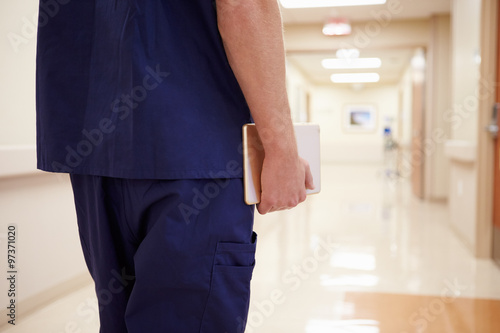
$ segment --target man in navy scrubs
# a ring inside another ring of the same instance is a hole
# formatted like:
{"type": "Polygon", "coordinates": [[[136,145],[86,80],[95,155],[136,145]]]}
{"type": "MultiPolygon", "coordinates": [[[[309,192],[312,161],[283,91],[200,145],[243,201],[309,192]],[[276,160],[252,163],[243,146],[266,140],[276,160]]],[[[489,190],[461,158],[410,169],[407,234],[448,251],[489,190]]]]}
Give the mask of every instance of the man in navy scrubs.
{"type": "Polygon", "coordinates": [[[70,174],[74,193],[81,242],[86,262],[95,284],[99,305],[101,333],[195,333],[243,332],[248,310],[250,281],[254,264],[256,236],[253,232],[253,207],[243,204],[241,126],[253,119],[263,140],[265,155],[262,178],[262,200],[258,207],[261,214],[291,208],[305,200],[306,187],[313,187],[308,165],[298,157],[285,87],[284,53],[279,9],[276,0],[40,0],[37,57],[37,136],[39,169],[70,174]]]}

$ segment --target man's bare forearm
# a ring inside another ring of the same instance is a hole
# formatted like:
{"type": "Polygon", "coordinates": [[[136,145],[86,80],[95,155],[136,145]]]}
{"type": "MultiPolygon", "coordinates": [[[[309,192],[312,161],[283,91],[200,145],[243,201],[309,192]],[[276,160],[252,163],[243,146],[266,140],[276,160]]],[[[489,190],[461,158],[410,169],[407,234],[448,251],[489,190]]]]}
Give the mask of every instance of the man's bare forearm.
{"type": "Polygon", "coordinates": [[[296,142],[291,118],[286,89],[285,54],[281,18],[277,0],[216,0],[219,30],[222,37],[229,62],[244,94],[264,146],[265,154],[261,176],[261,201],[257,208],[261,214],[292,208],[306,199],[306,187],[313,188],[312,177],[307,163],[298,156],[296,142]]]}
{"type": "Polygon", "coordinates": [[[217,6],[219,30],[221,34],[229,61],[247,101],[258,131],[261,135],[266,153],[277,154],[296,154],[296,146],[286,89],[285,53],[284,48],[281,17],[277,0],[216,0],[217,6]]]}

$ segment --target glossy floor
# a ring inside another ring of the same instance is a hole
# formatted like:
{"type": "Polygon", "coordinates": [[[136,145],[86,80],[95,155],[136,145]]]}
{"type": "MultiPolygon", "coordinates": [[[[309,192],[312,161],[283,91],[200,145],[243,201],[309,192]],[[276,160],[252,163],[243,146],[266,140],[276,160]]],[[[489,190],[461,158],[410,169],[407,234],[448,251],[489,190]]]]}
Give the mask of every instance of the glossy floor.
{"type": "MultiPolygon", "coordinates": [[[[252,283],[252,299],[246,333],[419,333],[424,332],[447,333],[487,333],[500,332],[500,270],[491,260],[476,260],[450,229],[447,207],[443,204],[422,202],[412,197],[407,181],[388,179],[379,166],[339,165],[323,165],[322,193],[308,198],[306,203],[293,210],[256,217],[255,230],[259,234],[257,262],[252,283]]],[[[25,318],[7,332],[61,333],[65,332],[98,333],[97,313],[93,288],[89,285],[25,318]]]]}

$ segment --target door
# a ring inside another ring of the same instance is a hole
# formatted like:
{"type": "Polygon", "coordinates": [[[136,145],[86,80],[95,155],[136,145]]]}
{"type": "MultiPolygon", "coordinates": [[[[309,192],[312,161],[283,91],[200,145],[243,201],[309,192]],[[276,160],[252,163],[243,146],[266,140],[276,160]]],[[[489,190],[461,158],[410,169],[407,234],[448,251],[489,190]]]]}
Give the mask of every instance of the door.
{"type": "MultiPolygon", "coordinates": [[[[500,264],[500,140],[497,133],[497,137],[495,139],[495,158],[494,175],[494,192],[493,215],[493,256],[494,260],[500,264]]],[[[499,121],[500,95],[500,89],[497,88],[497,94],[496,99],[497,103],[494,108],[494,113],[496,120],[496,129],[494,122],[490,126],[492,132],[497,131],[500,125],[499,121]]],[[[500,79],[500,73],[498,73],[499,77],[500,79]]]]}
{"type": "MultiPolygon", "coordinates": [[[[499,135],[497,135],[495,141],[495,154],[494,189],[493,219],[493,256],[494,260],[500,263],[500,142],[499,135]]],[[[500,101],[500,89],[497,85],[496,98],[496,105],[494,106],[492,126],[493,125],[492,133],[495,131],[495,124],[498,131],[500,117],[499,113],[500,101]]],[[[497,62],[497,77],[496,82],[499,82],[500,78],[500,42],[498,43],[497,62]]],[[[499,19],[498,33],[497,38],[500,38],[500,21],[499,19]]],[[[500,5],[499,7],[499,14],[500,12],[500,5]]]]}
{"type": "Polygon", "coordinates": [[[424,82],[425,78],[423,69],[412,69],[419,72],[413,74],[413,94],[412,117],[412,146],[411,150],[412,172],[411,180],[412,184],[412,191],[415,196],[422,199],[424,196],[424,189],[423,185],[424,179],[424,152],[423,148],[424,136],[424,99],[425,87],[424,82]]]}

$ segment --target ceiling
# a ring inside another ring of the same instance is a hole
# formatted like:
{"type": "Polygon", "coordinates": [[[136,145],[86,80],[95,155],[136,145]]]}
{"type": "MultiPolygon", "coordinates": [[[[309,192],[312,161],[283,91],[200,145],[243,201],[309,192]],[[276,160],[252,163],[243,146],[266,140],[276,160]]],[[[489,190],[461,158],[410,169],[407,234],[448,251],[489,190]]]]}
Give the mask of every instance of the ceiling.
{"type": "MultiPolygon", "coordinates": [[[[382,13],[390,13],[391,21],[427,19],[436,14],[450,14],[451,0],[389,0],[385,5],[326,8],[294,9],[282,8],[283,21],[286,26],[295,26],[317,24],[319,30],[328,17],[336,16],[348,18],[352,22],[366,22],[374,19],[382,13]]],[[[389,50],[380,48],[374,49],[366,48],[362,49],[360,57],[379,57],[382,61],[381,68],[373,70],[332,70],[323,69],[321,62],[324,58],[335,58],[335,50],[328,52],[305,48],[299,53],[289,52],[287,57],[290,63],[294,65],[308,78],[311,83],[318,85],[338,85],[330,82],[330,75],[334,73],[359,72],[377,72],[381,78],[379,83],[367,85],[394,84],[399,82],[412,57],[415,52],[415,48],[402,47],[394,47],[389,50]]]]}

